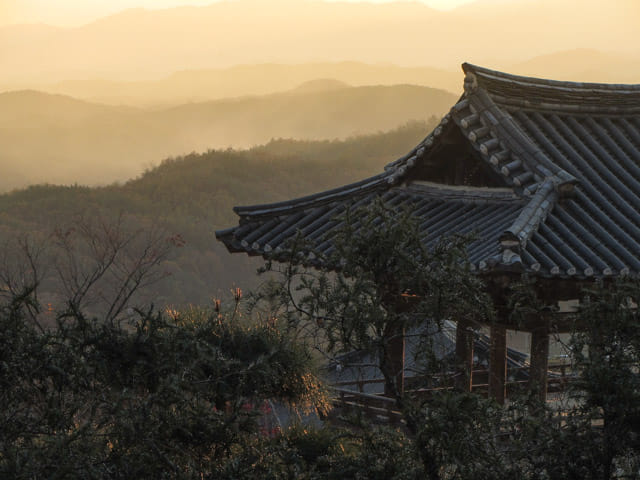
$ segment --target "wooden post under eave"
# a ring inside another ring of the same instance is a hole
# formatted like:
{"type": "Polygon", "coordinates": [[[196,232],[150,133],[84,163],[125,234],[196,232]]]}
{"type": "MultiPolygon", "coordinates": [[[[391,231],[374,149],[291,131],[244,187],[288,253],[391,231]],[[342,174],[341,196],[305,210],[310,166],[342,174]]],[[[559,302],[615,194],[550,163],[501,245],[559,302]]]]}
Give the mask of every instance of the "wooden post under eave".
{"type": "Polygon", "coordinates": [[[488,388],[489,398],[493,398],[500,404],[504,404],[506,396],[507,355],[506,340],[506,328],[499,326],[492,325],[490,329],[490,348],[489,371],[488,388]]]}
{"type": "MultiPolygon", "coordinates": [[[[404,370],[405,348],[405,334],[404,329],[400,329],[394,332],[393,336],[389,339],[387,354],[387,361],[394,375],[396,389],[398,394],[403,394],[404,390],[404,370]]],[[[385,395],[394,395],[392,389],[385,385],[385,395]]]]}
{"type": "Polygon", "coordinates": [[[548,382],[547,378],[548,368],[549,340],[549,328],[548,321],[545,319],[540,326],[532,331],[531,338],[531,349],[529,388],[538,393],[541,400],[546,401],[548,382]]]}
{"type": "Polygon", "coordinates": [[[456,328],[456,379],[455,386],[458,390],[470,392],[472,389],[472,376],[474,347],[474,337],[473,332],[470,327],[470,322],[467,320],[458,320],[456,328]]]}

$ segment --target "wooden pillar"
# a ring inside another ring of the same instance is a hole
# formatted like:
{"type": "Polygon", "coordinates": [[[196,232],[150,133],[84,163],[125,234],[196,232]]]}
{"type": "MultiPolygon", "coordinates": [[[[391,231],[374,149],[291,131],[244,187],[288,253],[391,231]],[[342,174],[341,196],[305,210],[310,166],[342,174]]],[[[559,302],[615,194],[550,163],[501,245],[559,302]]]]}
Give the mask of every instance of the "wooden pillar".
{"type": "Polygon", "coordinates": [[[472,376],[474,348],[474,336],[468,320],[458,320],[456,328],[456,382],[455,386],[458,390],[470,392],[472,389],[472,376]]]}
{"type": "Polygon", "coordinates": [[[548,381],[547,383],[549,344],[549,329],[548,320],[544,319],[541,325],[531,331],[531,345],[530,349],[531,355],[530,359],[529,382],[529,387],[532,391],[536,391],[542,401],[546,401],[548,381]]]}
{"type": "Polygon", "coordinates": [[[506,344],[506,328],[500,326],[492,325],[490,329],[490,349],[489,372],[488,387],[489,398],[493,398],[500,404],[504,404],[506,396],[507,353],[506,344]]]}
{"type": "MultiPolygon", "coordinates": [[[[387,356],[385,361],[393,375],[395,383],[396,392],[400,394],[404,393],[404,371],[405,349],[405,333],[404,329],[394,330],[390,337],[386,352],[387,356]]],[[[390,385],[385,385],[385,395],[392,395],[395,393],[390,385]]]]}

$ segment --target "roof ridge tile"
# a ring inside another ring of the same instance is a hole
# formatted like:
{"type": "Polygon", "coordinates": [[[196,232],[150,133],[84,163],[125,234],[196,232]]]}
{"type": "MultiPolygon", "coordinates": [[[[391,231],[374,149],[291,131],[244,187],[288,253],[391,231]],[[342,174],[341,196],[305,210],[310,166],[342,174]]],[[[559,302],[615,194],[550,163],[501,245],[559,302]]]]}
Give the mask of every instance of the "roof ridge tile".
{"type": "Polygon", "coordinates": [[[615,113],[637,114],[640,110],[640,84],[619,84],[589,83],[553,80],[510,74],[466,63],[461,66],[465,74],[464,88],[468,95],[483,89],[499,104],[539,110],[550,110],[580,113],[600,114],[615,113]]]}
{"type": "Polygon", "coordinates": [[[551,177],[546,179],[540,184],[528,203],[522,210],[512,225],[500,236],[499,240],[503,250],[517,248],[518,250],[525,249],[528,241],[556,204],[559,198],[557,187],[559,179],[551,177]]]}

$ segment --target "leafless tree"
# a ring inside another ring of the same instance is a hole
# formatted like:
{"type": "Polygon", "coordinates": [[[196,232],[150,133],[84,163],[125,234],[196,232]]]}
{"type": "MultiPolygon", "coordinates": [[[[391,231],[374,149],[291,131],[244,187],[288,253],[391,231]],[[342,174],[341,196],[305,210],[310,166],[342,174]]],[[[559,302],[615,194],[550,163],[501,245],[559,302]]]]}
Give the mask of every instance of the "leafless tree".
{"type": "Polygon", "coordinates": [[[44,244],[28,237],[24,236],[19,238],[5,239],[0,248],[0,299],[7,301],[16,300],[24,305],[26,317],[36,325],[42,331],[43,327],[38,318],[40,311],[38,294],[40,286],[46,273],[46,268],[41,260],[44,255],[44,244]]]}
{"type": "Polygon", "coordinates": [[[142,225],[121,214],[114,218],[99,216],[89,217],[85,215],[72,218],[66,225],[57,227],[48,237],[38,239],[34,237],[8,240],[5,244],[0,259],[0,285],[5,295],[28,295],[32,300],[29,315],[42,329],[45,322],[41,317],[54,310],[61,319],[67,314],[95,315],[109,322],[122,318],[136,303],[144,289],[170,274],[161,268],[173,247],[182,246],[183,242],[180,236],[171,236],[157,224],[142,225]],[[40,300],[52,300],[44,312],[39,308],[40,300]]]}

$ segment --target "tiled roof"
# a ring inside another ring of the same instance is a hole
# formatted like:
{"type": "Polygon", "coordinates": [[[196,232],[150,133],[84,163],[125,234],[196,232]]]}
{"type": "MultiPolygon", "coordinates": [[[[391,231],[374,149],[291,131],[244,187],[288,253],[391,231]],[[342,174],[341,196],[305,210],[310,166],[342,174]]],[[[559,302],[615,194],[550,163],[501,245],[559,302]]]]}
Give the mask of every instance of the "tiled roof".
{"type": "Polygon", "coordinates": [[[332,234],[338,226],[335,216],[351,205],[365,205],[379,195],[392,205],[410,207],[420,219],[426,241],[435,241],[441,234],[475,232],[477,238],[469,247],[470,260],[480,270],[523,270],[544,277],[582,278],[640,274],[640,85],[610,85],[552,81],[511,75],[465,64],[464,94],[433,132],[405,156],[389,164],[381,174],[347,186],[307,197],[277,204],[234,208],[240,219],[239,226],[215,233],[229,250],[264,255],[281,248],[299,232],[326,254],[332,247],[332,234]],[[441,185],[416,175],[424,161],[448,162],[449,158],[438,158],[438,145],[455,130],[488,172],[503,183],[503,188],[441,185]]]}
{"type": "Polygon", "coordinates": [[[525,204],[519,197],[509,190],[487,189],[450,189],[415,181],[407,186],[388,186],[384,184],[373,190],[361,190],[347,189],[353,193],[345,197],[335,192],[336,199],[327,203],[322,202],[322,196],[315,202],[301,201],[302,208],[294,208],[295,204],[274,206],[275,211],[281,212],[286,208],[285,213],[276,214],[256,208],[243,217],[244,222],[238,227],[217,233],[231,251],[244,251],[250,254],[261,255],[275,252],[300,232],[307,239],[313,243],[321,254],[329,254],[332,248],[332,235],[341,225],[336,218],[349,206],[357,207],[372,202],[376,196],[381,196],[388,205],[400,208],[409,208],[421,218],[421,229],[427,241],[434,241],[442,235],[450,233],[453,224],[457,233],[475,233],[476,240],[469,246],[470,257],[474,263],[479,263],[490,253],[497,254],[498,238],[515,220],[525,204]]]}

